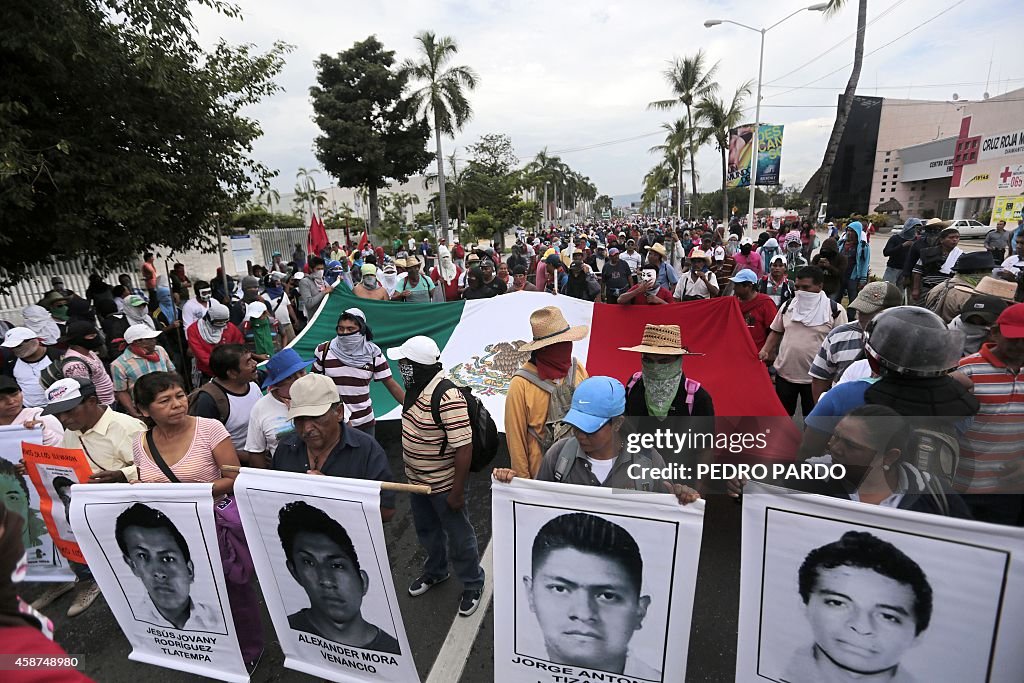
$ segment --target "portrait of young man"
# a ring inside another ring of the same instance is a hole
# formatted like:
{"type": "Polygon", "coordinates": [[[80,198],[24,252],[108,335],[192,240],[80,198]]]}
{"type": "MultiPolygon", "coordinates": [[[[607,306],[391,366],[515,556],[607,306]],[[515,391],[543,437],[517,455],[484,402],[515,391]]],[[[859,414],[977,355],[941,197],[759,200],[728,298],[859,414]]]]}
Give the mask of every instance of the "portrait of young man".
{"type": "MultiPolygon", "coordinates": [[[[544,524],[534,538],[531,556],[531,575],[523,577],[529,604],[543,637],[547,660],[556,663],[656,681],[662,680],[661,672],[630,654],[630,641],[643,624],[652,598],[643,592],[643,561],[637,542],[624,528],[603,518],[585,513],[572,513],[555,517],[544,524]]],[[[533,629],[535,625],[519,623],[517,629],[533,629]]]]}
{"type": "Polygon", "coordinates": [[[195,579],[195,570],[186,540],[171,520],[162,512],[141,503],[134,503],[118,516],[115,527],[115,537],[125,562],[146,589],[146,597],[131,606],[136,620],[182,630],[216,632],[221,634],[225,631],[221,613],[216,607],[192,600],[190,592],[195,579]]]}
{"type": "Polygon", "coordinates": [[[933,595],[928,579],[919,565],[895,546],[868,533],[850,531],[838,540],[808,552],[798,572],[799,590],[815,643],[800,648],[792,656],[782,678],[787,683],[814,683],[846,681],[900,683],[915,683],[922,681],[900,665],[905,653],[920,642],[920,636],[928,627],[932,613],[933,595]]]}
{"type": "MultiPolygon", "coordinates": [[[[71,531],[70,519],[71,493],[70,489],[76,482],[65,476],[59,475],[50,482],[64,509],[64,518],[67,523],[67,531],[71,531]]],[[[69,538],[73,538],[73,533],[71,533],[69,538]]],[[[63,532],[60,536],[64,537],[63,532]]]]}
{"type": "Polygon", "coordinates": [[[289,626],[295,630],[311,633],[327,640],[359,648],[399,655],[401,651],[397,639],[382,628],[369,622],[361,613],[362,604],[369,587],[369,575],[361,567],[353,542],[344,527],[321,510],[303,501],[294,501],[284,506],[279,513],[278,532],[290,574],[306,593],[310,606],[288,615],[289,626]]]}

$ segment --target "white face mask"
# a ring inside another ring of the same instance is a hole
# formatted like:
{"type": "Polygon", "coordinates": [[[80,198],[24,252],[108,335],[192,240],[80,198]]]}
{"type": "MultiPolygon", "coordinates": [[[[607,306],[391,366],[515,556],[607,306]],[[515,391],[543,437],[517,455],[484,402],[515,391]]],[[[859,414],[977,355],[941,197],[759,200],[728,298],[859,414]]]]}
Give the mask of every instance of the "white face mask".
{"type": "Polygon", "coordinates": [[[642,270],[641,273],[641,281],[653,284],[655,283],[657,276],[656,271],[652,270],[642,270]]]}
{"type": "Polygon", "coordinates": [[[376,276],[371,275],[367,275],[362,278],[362,282],[364,286],[370,289],[373,289],[377,287],[377,280],[376,276]]]}

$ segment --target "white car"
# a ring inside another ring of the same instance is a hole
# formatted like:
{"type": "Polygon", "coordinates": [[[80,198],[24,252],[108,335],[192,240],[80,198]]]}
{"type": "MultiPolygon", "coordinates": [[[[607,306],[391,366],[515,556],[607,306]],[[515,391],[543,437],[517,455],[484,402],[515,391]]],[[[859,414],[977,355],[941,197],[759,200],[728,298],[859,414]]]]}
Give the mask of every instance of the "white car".
{"type": "Polygon", "coordinates": [[[951,226],[959,231],[961,238],[984,237],[988,232],[994,228],[977,220],[971,219],[959,219],[952,221],[951,226]]]}

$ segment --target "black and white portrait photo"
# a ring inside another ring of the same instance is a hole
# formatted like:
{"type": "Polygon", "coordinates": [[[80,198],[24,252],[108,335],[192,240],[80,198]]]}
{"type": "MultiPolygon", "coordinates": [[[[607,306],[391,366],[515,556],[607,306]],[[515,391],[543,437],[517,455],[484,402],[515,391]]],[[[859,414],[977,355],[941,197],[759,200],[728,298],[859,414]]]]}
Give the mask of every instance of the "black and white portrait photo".
{"type": "MultiPolygon", "coordinates": [[[[822,497],[793,494],[772,496],[774,504],[747,510],[750,501],[745,491],[738,680],[748,680],[744,672],[754,670],[758,680],[792,683],[868,682],[923,683],[934,681],[981,683],[1003,679],[992,676],[1002,615],[1008,605],[1006,594],[1010,554],[998,545],[941,537],[941,529],[929,524],[932,516],[887,511],[846,501],[818,503],[822,497]],[[841,507],[843,511],[814,509],[818,505],[841,507]]],[[[978,523],[951,520],[949,526],[962,525],[967,533],[978,523]]],[[[983,540],[985,529],[976,531],[983,540]]]]}
{"type": "Polygon", "coordinates": [[[55,529],[60,539],[74,542],[75,538],[69,519],[71,500],[71,487],[79,483],[73,469],[50,465],[37,465],[45,489],[51,500],[51,512],[55,529]]]}
{"type": "Polygon", "coordinates": [[[346,529],[320,509],[300,500],[288,503],[280,509],[277,530],[289,574],[305,593],[309,605],[289,614],[288,622],[291,629],[307,632],[338,643],[381,652],[400,654],[399,642],[387,630],[367,620],[362,613],[362,605],[370,585],[369,573],[362,568],[358,554],[346,529]]]}

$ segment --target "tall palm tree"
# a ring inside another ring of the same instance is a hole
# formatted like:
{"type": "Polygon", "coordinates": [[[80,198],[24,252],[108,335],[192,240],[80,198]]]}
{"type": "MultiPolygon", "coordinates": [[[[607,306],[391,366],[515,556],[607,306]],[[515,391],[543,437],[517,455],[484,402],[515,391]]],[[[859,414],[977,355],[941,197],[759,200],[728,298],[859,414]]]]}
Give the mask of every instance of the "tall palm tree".
{"type": "MultiPolygon", "coordinates": [[[[667,132],[664,143],[650,148],[648,152],[663,154],[672,164],[675,169],[675,196],[677,216],[681,218],[682,198],[682,178],[684,166],[687,162],[689,155],[688,151],[691,132],[686,120],[681,118],[671,123],[662,123],[660,127],[667,132]]],[[[697,148],[704,145],[705,141],[702,128],[695,133],[697,138],[696,143],[697,148]]],[[[691,168],[691,174],[696,172],[691,168]]]]}
{"type": "MultiPolygon", "coordinates": [[[[816,216],[828,186],[830,174],[837,155],[839,144],[845,129],[856,93],[863,62],[866,27],[867,0],[858,0],[858,17],[853,68],[841,101],[821,165],[809,182],[811,191],[810,206],[810,217],[816,216]]],[[[825,17],[832,17],[839,13],[846,4],[846,0],[829,0],[829,5],[825,12],[825,17]]]]}
{"type": "Polygon", "coordinates": [[[447,36],[438,38],[432,31],[423,31],[415,36],[420,45],[420,61],[405,60],[400,70],[409,77],[425,84],[411,96],[417,108],[432,119],[436,142],[437,175],[439,187],[441,229],[446,236],[448,229],[448,215],[442,145],[442,134],[452,137],[472,116],[472,108],[466,96],[466,91],[475,89],[478,81],[478,75],[468,66],[449,66],[449,62],[458,51],[458,46],[452,38],[447,36]]]}
{"type": "Polygon", "coordinates": [[[644,189],[641,197],[642,205],[647,206],[654,205],[656,214],[658,206],[658,196],[661,192],[670,188],[674,180],[674,175],[675,171],[669,162],[662,160],[659,164],[652,168],[644,177],[644,189]]]}
{"type": "Polygon", "coordinates": [[[675,58],[663,73],[672,90],[673,98],[651,102],[648,106],[649,109],[665,110],[681,104],[686,108],[689,149],[689,157],[691,161],[691,193],[695,203],[697,195],[697,175],[694,160],[696,156],[695,120],[693,114],[694,105],[706,97],[717,94],[718,86],[716,79],[719,64],[717,62],[709,67],[704,50],[699,50],[692,57],[675,58]]]}
{"type": "MultiPolygon", "coordinates": [[[[722,171],[722,220],[727,223],[729,216],[726,182],[727,178],[727,154],[729,147],[729,131],[740,124],[744,116],[743,109],[744,100],[752,94],[753,82],[747,81],[738,87],[732,97],[731,101],[727,103],[717,96],[709,96],[702,99],[697,105],[698,116],[704,121],[707,135],[715,141],[721,155],[722,171]]],[[[756,154],[757,145],[755,141],[754,148],[756,154]]]]}
{"type": "Polygon", "coordinates": [[[260,197],[261,205],[265,203],[266,204],[268,213],[273,213],[275,204],[280,205],[280,192],[277,190],[268,186],[264,188],[264,190],[260,197]]]}
{"type": "Polygon", "coordinates": [[[296,175],[297,182],[296,191],[298,195],[301,191],[304,201],[308,202],[311,217],[315,210],[314,205],[316,200],[317,192],[316,182],[314,176],[319,175],[320,171],[317,169],[307,169],[304,167],[300,167],[296,175]]]}
{"type": "MultiPolygon", "coordinates": [[[[467,168],[458,169],[458,161],[455,149],[448,157],[449,170],[445,177],[446,201],[455,206],[457,220],[465,222],[466,206],[469,199],[467,168]]],[[[423,183],[424,189],[429,190],[432,185],[438,182],[438,176],[435,172],[424,176],[423,183]]]]}
{"type": "MultiPolygon", "coordinates": [[[[545,146],[523,169],[528,181],[538,194],[544,194],[546,186],[551,184],[551,191],[557,195],[557,189],[564,180],[567,167],[558,156],[549,155],[545,146]]],[[[544,220],[548,220],[548,207],[544,206],[544,220]]],[[[556,197],[548,197],[549,201],[553,200],[557,208],[558,203],[556,197]]]]}

